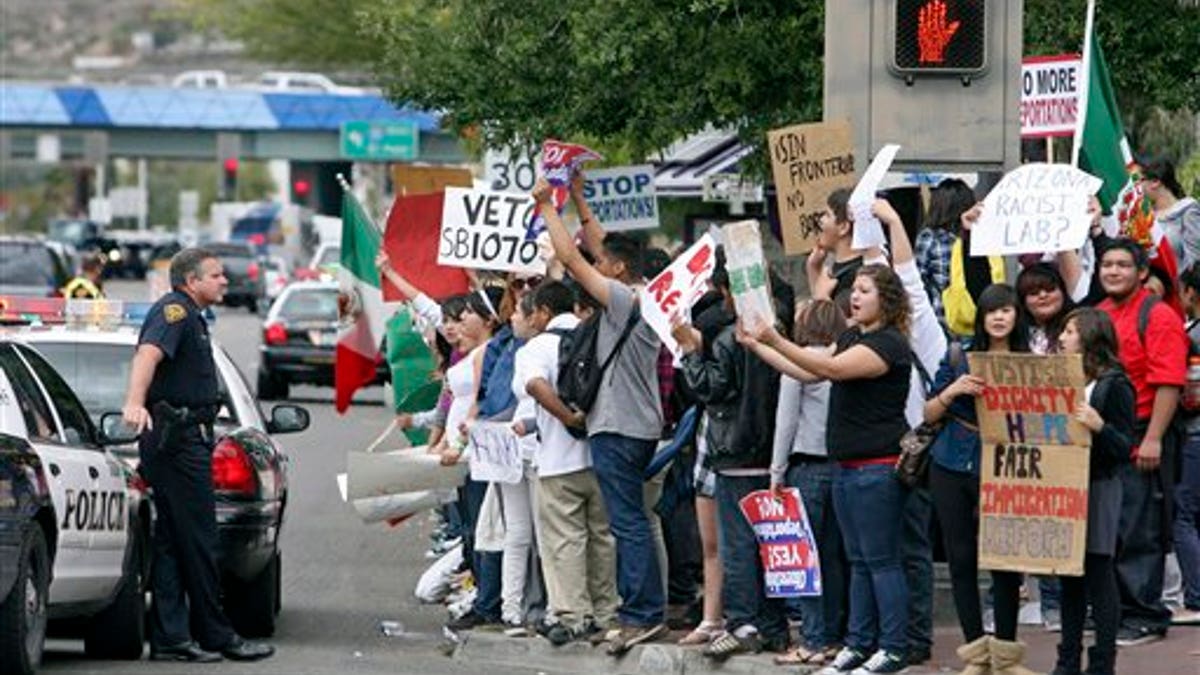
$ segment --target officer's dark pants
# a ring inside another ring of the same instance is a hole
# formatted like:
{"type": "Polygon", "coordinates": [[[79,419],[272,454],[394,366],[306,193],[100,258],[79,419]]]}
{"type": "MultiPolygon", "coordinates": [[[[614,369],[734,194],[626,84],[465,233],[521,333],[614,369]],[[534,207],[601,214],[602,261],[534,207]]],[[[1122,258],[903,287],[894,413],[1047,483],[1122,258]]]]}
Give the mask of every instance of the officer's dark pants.
{"type": "Polygon", "coordinates": [[[155,430],[144,435],[141,450],[141,471],[151,484],[156,512],[152,585],[153,595],[151,645],[165,647],[188,641],[191,635],[205,649],[217,651],[229,645],[235,634],[220,604],[219,574],[216,559],[217,536],[211,462],[211,442],[205,440],[197,426],[178,432],[180,444],[167,450],[156,451],[160,426],[156,423],[155,430]]]}

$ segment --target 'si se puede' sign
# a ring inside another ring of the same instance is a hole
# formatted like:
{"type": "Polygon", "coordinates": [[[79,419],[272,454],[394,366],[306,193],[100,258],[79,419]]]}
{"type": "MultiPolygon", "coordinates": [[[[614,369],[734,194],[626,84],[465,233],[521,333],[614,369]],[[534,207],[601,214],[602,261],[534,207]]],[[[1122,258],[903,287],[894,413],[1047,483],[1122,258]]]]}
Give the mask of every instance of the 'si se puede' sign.
{"type": "Polygon", "coordinates": [[[984,393],[976,399],[981,441],[979,529],[979,568],[986,569],[1073,576],[1081,575],[1086,544],[1090,432],[1074,419],[1075,410],[1084,397],[1085,380],[1080,355],[1039,356],[1028,354],[979,353],[968,354],[972,374],[983,378],[987,383],[984,393]]]}
{"type": "Polygon", "coordinates": [[[526,238],[526,232],[535,209],[535,203],[529,195],[449,187],[445,191],[437,262],[441,265],[469,268],[545,274],[545,262],[540,258],[537,242],[526,238]]]}

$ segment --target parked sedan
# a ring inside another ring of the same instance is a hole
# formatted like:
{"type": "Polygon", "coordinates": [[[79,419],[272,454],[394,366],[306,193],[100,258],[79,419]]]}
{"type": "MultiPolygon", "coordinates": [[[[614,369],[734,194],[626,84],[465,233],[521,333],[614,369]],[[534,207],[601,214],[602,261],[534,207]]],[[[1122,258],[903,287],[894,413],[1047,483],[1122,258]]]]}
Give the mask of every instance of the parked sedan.
{"type": "Polygon", "coordinates": [[[70,279],[69,271],[56,251],[45,243],[31,238],[14,236],[0,236],[0,294],[7,294],[48,297],[59,295],[61,289],[70,279]]]}
{"type": "MultiPolygon", "coordinates": [[[[217,442],[213,451],[213,485],[216,495],[216,513],[218,528],[218,561],[223,582],[225,610],[239,633],[253,638],[273,634],[281,605],[281,557],[280,539],[288,498],[288,456],[270,435],[301,431],[309,426],[308,412],[296,405],[275,405],[269,421],[264,420],[243,376],[223,349],[214,343],[214,356],[219,377],[221,405],[216,422],[217,442]]],[[[103,330],[57,326],[47,329],[26,329],[15,338],[35,348],[59,371],[77,393],[90,416],[121,408],[137,336],[136,326],[103,330]]],[[[132,467],[138,463],[136,446],[119,446],[113,450],[132,467]]]]}

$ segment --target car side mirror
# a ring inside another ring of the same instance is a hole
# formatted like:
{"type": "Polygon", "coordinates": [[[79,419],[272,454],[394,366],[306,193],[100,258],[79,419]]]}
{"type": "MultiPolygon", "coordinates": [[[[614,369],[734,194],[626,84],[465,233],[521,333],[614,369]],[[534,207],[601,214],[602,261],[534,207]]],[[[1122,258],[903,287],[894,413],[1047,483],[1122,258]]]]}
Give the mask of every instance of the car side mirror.
{"type": "Polygon", "coordinates": [[[103,446],[131,444],[137,442],[139,435],[136,429],[125,422],[121,412],[107,412],[101,415],[98,436],[99,443],[103,446]]]}
{"type": "Polygon", "coordinates": [[[290,404],[281,404],[272,407],[270,420],[267,424],[267,431],[272,434],[285,433],[293,433],[306,430],[310,424],[310,417],[308,411],[302,407],[290,404]]]}

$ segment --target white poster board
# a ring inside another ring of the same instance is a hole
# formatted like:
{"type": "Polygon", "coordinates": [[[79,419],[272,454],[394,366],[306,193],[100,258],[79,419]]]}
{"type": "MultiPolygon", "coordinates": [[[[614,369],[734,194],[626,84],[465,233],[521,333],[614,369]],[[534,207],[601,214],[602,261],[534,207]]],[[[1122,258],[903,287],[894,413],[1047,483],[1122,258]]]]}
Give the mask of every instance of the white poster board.
{"type": "Polygon", "coordinates": [[[472,480],[483,482],[496,482],[510,484],[520,483],[523,473],[523,460],[519,439],[513,431],[509,422],[476,422],[470,425],[468,448],[470,471],[472,480]]]}
{"type": "Polygon", "coordinates": [[[540,256],[537,242],[526,237],[528,227],[535,210],[535,202],[526,194],[447,187],[444,195],[441,231],[438,247],[437,264],[456,267],[545,274],[545,262],[540,256]]]}
{"type": "Polygon", "coordinates": [[[585,174],[584,197],[599,222],[606,231],[619,231],[643,229],[655,229],[659,227],[659,216],[654,177],[654,168],[648,164],[605,169],[589,170],[585,174]]]}
{"type": "Polygon", "coordinates": [[[1082,61],[1079,55],[1025,57],[1022,63],[1022,79],[1020,113],[1022,139],[1073,136],[1078,117],[1080,87],[1082,83],[1082,61]]]}
{"type": "Polygon", "coordinates": [[[758,221],[746,220],[723,226],[724,242],[730,286],[739,320],[744,320],[751,324],[759,320],[769,325],[774,323],[776,318],[770,289],[768,267],[763,251],[761,235],[758,221]]]}
{"type": "Polygon", "coordinates": [[[849,199],[849,207],[854,223],[853,230],[852,247],[856,250],[864,250],[878,246],[883,246],[886,242],[881,223],[872,213],[871,209],[883,180],[901,147],[897,144],[888,144],[877,153],[862,178],[855,187],[849,199]]]}
{"type": "Polygon", "coordinates": [[[671,333],[672,323],[677,316],[690,324],[690,308],[707,292],[707,283],[711,277],[715,261],[716,243],[711,234],[705,234],[685,252],[679,256],[662,272],[640,290],[639,306],[642,316],[678,360],[682,355],[678,344],[671,333]]]}
{"type": "Polygon", "coordinates": [[[1102,186],[1102,181],[1070,165],[1059,164],[1032,163],[1021,166],[1005,175],[985,199],[982,213],[971,233],[971,256],[1053,252],[1078,249],[1085,243],[1092,217],[1087,213],[1089,198],[1102,186]]]}
{"type": "Polygon", "coordinates": [[[440,456],[429,454],[427,445],[397,451],[372,453],[357,451],[347,452],[347,496],[350,500],[430,490],[453,489],[463,484],[468,470],[466,464],[458,464],[448,467],[440,465],[440,456]]]}

